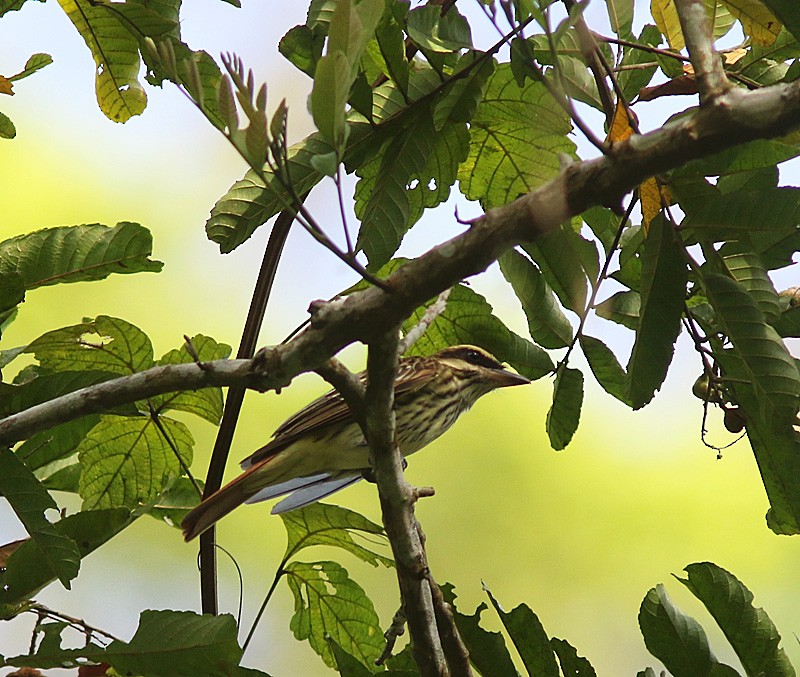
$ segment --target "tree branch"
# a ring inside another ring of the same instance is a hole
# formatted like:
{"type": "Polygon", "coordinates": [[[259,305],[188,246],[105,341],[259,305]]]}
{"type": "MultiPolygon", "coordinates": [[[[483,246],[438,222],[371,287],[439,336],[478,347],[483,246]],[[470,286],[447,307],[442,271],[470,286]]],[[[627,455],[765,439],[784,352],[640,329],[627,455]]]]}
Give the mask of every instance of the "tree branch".
{"type": "Polygon", "coordinates": [[[393,551],[403,607],[411,636],[413,655],[422,675],[440,676],[449,674],[437,629],[426,555],[414,513],[415,491],[405,480],[403,473],[403,457],[397,445],[395,433],[394,385],[397,369],[399,326],[395,326],[369,343],[368,364],[369,379],[365,399],[365,413],[366,431],[371,453],[371,462],[378,488],[384,525],[393,551]]]}
{"type": "Polygon", "coordinates": [[[637,135],[614,145],[611,154],[565,166],[556,178],[502,208],[492,209],[472,223],[468,230],[400,267],[386,282],[392,293],[372,287],[333,303],[316,305],[309,327],[286,344],[261,350],[254,359],[162,366],[77,391],[0,420],[0,443],[13,443],[42,430],[78,417],[162,393],[207,387],[237,385],[262,391],[287,386],[297,374],[318,368],[345,346],[357,341],[372,343],[392,331],[419,306],[456,283],[486,269],[501,253],[518,244],[533,241],[594,204],[618,208],[624,195],[648,177],[751,140],[781,136],[800,125],[800,82],[770,86],[753,92],[732,87],[693,115],[644,135],[637,135]]]}
{"type": "Polygon", "coordinates": [[[713,36],[711,23],[702,0],[675,0],[675,5],[691,62],[694,69],[701,96],[701,101],[711,101],[732,87],[725,74],[722,62],[719,56],[713,48],[713,36]]]}

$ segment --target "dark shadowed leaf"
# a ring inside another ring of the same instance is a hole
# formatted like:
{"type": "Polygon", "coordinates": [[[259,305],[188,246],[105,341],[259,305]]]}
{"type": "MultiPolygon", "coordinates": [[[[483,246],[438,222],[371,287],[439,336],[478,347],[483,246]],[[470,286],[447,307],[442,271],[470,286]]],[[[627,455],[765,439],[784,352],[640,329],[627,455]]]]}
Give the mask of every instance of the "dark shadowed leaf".
{"type": "Polygon", "coordinates": [[[747,675],[768,675],[772,677],[794,677],[796,673],[784,651],[780,646],[781,636],[764,610],[753,606],[753,595],[747,587],[728,571],[710,562],[689,564],[685,569],[688,575],[686,579],[678,578],[706,607],[722,630],[741,661],[747,675]]]}
{"type": "Polygon", "coordinates": [[[546,420],[546,429],[552,448],[556,450],[562,450],[568,445],[578,427],[583,399],[583,386],[584,378],[582,372],[576,369],[567,368],[562,365],[558,370],[554,384],[552,404],[548,412],[546,420]]]}
{"type": "Polygon", "coordinates": [[[596,673],[588,659],[578,655],[577,650],[565,640],[557,638],[551,638],[550,643],[552,648],[558,658],[562,673],[567,676],[574,677],[596,677],[596,673]]]}
{"type": "Polygon", "coordinates": [[[592,371],[601,387],[607,392],[626,404],[630,407],[630,398],[628,392],[628,383],[627,374],[612,351],[600,340],[587,335],[582,335],[579,340],[582,349],[592,371]]]}

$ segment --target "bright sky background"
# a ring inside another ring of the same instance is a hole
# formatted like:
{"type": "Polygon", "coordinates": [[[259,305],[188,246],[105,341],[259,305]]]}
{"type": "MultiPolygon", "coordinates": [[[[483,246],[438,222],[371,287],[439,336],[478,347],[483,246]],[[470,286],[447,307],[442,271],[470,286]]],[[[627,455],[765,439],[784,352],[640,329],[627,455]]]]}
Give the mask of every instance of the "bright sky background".
{"type": "MultiPolygon", "coordinates": [[[[437,487],[437,496],[418,505],[435,577],[454,583],[464,612],[484,600],[480,582],[484,580],[507,609],[528,602],[551,634],[568,639],[604,675],[632,674],[655,662],[645,650],[635,622],[639,604],[649,588],[663,581],[679,605],[702,622],[720,659],[736,661],[703,609],[669,576],[691,562],[709,560],[729,569],[747,584],[777,624],[788,653],[799,666],[800,598],[793,583],[800,563],[800,541],[772,535],[765,526],[766,499],[753,458],[745,442],[726,452],[721,462],[699,442],[702,406],[688,391],[700,368],[687,342],[681,342],[674,370],[653,405],[634,414],[602,392],[587,373],[587,393],[580,430],[566,452],[550,451],[543,428],[551,391],[550,378],[485,399],[447,435],[410,462],[410,481],[437,487]]],[[[211,206],[244,171],[244,162],[175,88],[149,89],[146,113],[122,126],[108,121],[95,106],[92,57],[56,2],[31,3],[0,20],[0,73],[15,73],[34,51],[52,53],[55,63],[15,86],[16,96],[0,98],[0,107],[17,125],[18,138],[0,143],[0,239],[50,225],[136,220],[154,231],[155,257],[166,262],[164,272],[35,290],[3,340],[3,348],[24,344],[45,331],[103,313],[124,317],[149,333],[159,355],[180,344],[182,335],[202,332],[236,346],[268,231],[264,228],[233,254],[221,256],[202,230],[211,206]]],[[[84,562],[72,593],[52,585],[38,597],[42,602],[129,639],[138,608],[199,608],[194,546],[183,545],[176,531],[145,518],[84,562]]],[[[215,56],[234,49],[269,87],[270,108],[286,97],[290,108],[289,129],[293,142],[313,131],[305,106],[309,80],[277,55],[277,41],[291,26],[304,22],[305,4],[245,1],[242,10],[218,1],[195,0],[184,9],[183,31],[186,42],[215,56]]],[[[289,238],[261,343],[276,343],[305,318],[308,303],[350,286],[354,275],[298,230],[289,238]]],[[[222,525],[222,542],[234,553],[245,573],[245,628],[258,607],[285,546],[282,525],[264,506],[240,509],[222,525]]],[[[293,641],[288,625],[292,602],[285,586],[268,610],[246,663],[277,675],[328,674],[310,649],[293,641]]],[[[277,424],[324,388],[316,377],[306,375],[282,395],[249,396],[231,459],[237,460],[265,441],[277,424]]],[[[403,254],[414,255],[461,230],[452,215],[457,203],[461,217],[479,214],[478,206],[454,199],[419,224],[404,241],[403,254]]],[[[383,625],[388,625],[397,604],[393,574],[360,565],[342,556],[341,561],[376,600],[383,625]]],[[[473,280],[507,322],[524,335],[525,320],[496,271],[473,280]]],[[[0,623],[0,653],[25,652],[32,622],[0,623]]],[[[337,496],[335,501],[380,519],[373,487],[364,484],[337,496]]],[[[337,233],[337,208],[332,184],[315,190],[308,207],[337,233]]],[[[235,611],[238,589],[232,567],[221,556],[223,609],[235,611]]],[[[627,357],[628,332],[597,321],[590,326],[627,357]]],[[[215,430],[191,420],[199,460],[207,458],[215,430]]],[[[636,107],[645,128],[657,127],[670,112],[661,104],[636,107]]],[[[0,513],[0,544],[23,534],[7,509],[0,513]]],[[[710,438],[724,444],[731,440],[714,413],[710,438]]],[[[591,0],[589,24],[603,15],[603,3],[591,0]]],[[[480,42],[496,40],[484,21],[480,42]]],[[[360,366],[360,351],[349,350],[351,365],[360,366]]]]}

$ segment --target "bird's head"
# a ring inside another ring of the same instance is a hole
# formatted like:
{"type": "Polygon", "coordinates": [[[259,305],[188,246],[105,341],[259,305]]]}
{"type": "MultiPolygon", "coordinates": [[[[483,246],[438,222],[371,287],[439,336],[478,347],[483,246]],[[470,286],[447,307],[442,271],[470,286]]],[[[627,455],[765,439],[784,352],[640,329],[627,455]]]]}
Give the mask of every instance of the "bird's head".
{"type": "Polygon", "coordinates": [[[530,380],[523,376],[507,370],[496,358],[487,351],[479,347],[471,345],[459,345],[446,348],[435,354],[436,358],[449,367],[456,376],[467,381],[470,389],[475,393],[475,399],[488,392],[497,388],[518,385],[529,384],[530,380]]]}

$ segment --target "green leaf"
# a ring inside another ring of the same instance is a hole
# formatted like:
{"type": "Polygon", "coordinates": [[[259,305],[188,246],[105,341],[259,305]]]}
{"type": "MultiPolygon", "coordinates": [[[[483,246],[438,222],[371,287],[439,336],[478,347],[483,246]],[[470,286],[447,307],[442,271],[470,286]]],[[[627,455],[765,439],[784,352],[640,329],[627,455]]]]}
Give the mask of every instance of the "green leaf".
{"type": "Polygon", "coordinates": [[[0,138],[8,139],[12,139],[16,137],[16,129],[10,118],[1,112],[0,113],[0,138]]]}
{"type": "Polygon", "coordinates": [[[640,607],[638,618],[641,631],[648,651],[662,662],[674,677],[697,677],[701,675],[708,675],[712,665],[716,660],[711,652],[705,632],[698,622],[673,605],[662,584],[648,591],[640,607]]]}
{"type": "Polygon", "coordinates": [[[57,578],[69,590],[71,580],[77,576],[80,564],[80,556],[75,542],[58,532],[45,516],[44,512],[51,509],[57,510],[58,506],[29,468],[8,448],[0,448],[0,495],[5,497],[30,536],[38,555],[37,564],[49,578],[57,578]]]}
{"type": "Polygon", "coordinates": [[[777,320],[773,325],[776,330],[781,337],[800,337],[800,307],[791,307],[781,313],[777,320]]]}
{"type": "Polygon", "coordinates": [[[452,52],[472,48],[472,38],[469,23],[455,8],[451,8],[444,16],[440,7],[432,5],[427,5],[412,9],[408,14],[407,23],[407,31],[410,38],[419,47],[436,52],[452,52]]]}
{"type": "Polygon", "coordinates": [[[370,677],[373,673],[354,657],[345,651],[332,638],[328,637],[326,639],[334,658],[334,666],[341,677],[370,677]]]}
{"type": "Polygon", "coordinates": [[[346,550],[360,559],[375,566],[381,564],[392,567],[394,561],[374,551],[354,539],[355,534],[370,534],[379,538],[370,538],[369,542],[382,541],[386,538],[382,526],[372,522],[358,513],[336,505],[316,503],[280,515],[287,531],[287,546],[284,558],[287,560],[295,556],[303,549],[317,545],[336,547],[346,550]]]}
{"type": "Polygon", "coordinates": [[[26,0],[0,0],[0,17],[8,12],[13,11],[18,11],[22,6],[26,0]]]}
{"type": "Polygon", "coordinates": [[[0,384],[0,416],[7,416],[85,387],[106,381],[115,377],[114,373],[102,371],[63,371],[54,373],[40,373],[18,385],[0,384]]]}
{"type": "Polygon", "coordinates": [[[29,76],[53,62],[51,55],[44,53],[36,53],[29,57],[22,71],[8,78],[9,81],[18,81],[29,76]]]}
{"type": "Polygon", "coordinates": [[[753,595],[747,587],[728,571],[710,562],[689,564],[685,569],[688,575],[686,579],[675,577],[682,583],[704,604],[723,632],[741,661],[747,676],[768,675],[772,677],[794,677],[796,673],[784,651],[780,646],[781,636],[764,610],[753,606],[753,595]]]}
{"type": "Polygon", "coordinates": [[[159,420],[168,437],[168,441],[150,418],[109,416],[105,415],[78,446],[79,458],[83,469],[78,492],[84,500],[84,509],[122,507],[137,508],[156,499],[170,481],[182,474],[182,467],[190,466],[194,441],[187,427],[183,423],[161,416],[159,420]],[[177,448],[177,455],[170,445],[170,440],[177,448]]]}
{"type": "Polygon", "coordinates": [[[79,324],[47,332],[32,342],[24,351],[34,355],[44,369],[57,371],[103,371],[122,375],[126,375],[153,367],[153,347],[146,334],[132,324],[118,318],[101,315],[92,320],[87,320],[79,324]]]}
{"type": "Polygon", "coordinates": [[[505,205],[557,175],[560,167],[559,154],[574,155],[575,145],[566,136],[572,130],[569,118],[548,92],[543,84],[528,81],[522,88],[516,82],[509,64],[501,64],[490,78],[483,98],[470,124],[471,140],[469,157],[459,170],[461,192],[470,200],[479,200],[484,209],[505,205]]]}
{"type": "Polygon", "coordinates": [[[605,319],[610,320],[635,331],[638,327],[640,318],[641,302],[641,297],[639,293],[634,291],[622,291],[616,293],[595,307],[596,314],[605,319]]]}
{"type": "MultiPolygon", "coordinates": [[[[250,169],[241,180],[236,182],[216,203],[206,224],[207,237],[219,245],[222,253],[229,253],[249,238],[256,229],[291,203],[291,198],[273,173],[265,170],[266,184],[250,169]]],[[[319,134],[313,134],[288,149],[288,173],[291,178],[295,192],[299,195],[305,194],[321,180],[323,175],[311,162],[316,155],[326,155],[332,151],[332,147],[324,141],[319,134]]]]}
{"type": "MultiPolygon", "coordinates": [[[[205,388],[201,390],[177,392],[150,398],[150,402],[156,411],[175,410],[181,410],[191,412],[218,426],[222,416],[224,404],[221,388],[205,388]]],[[[198,357],[201,363],[205,362],[228,358],[231,352],[231,347],[226,344],[217,343],[213,338],[199,334],[190,338],[194,354],[190,353],[185,343],[181,348],[172,350],[165,354],[157,363],[159,365],[194,363],[198,357]]]]}
{"type": "MultiPolygon", "coordinates": [[[[343,150],[346,140],[345,109],[352,83],[348,77],[350,68],[346,55],[340,51],[324,55],[317,64],[314,77],[314,86],[310,99],[310,105],[313,118],[323,140],[330,144],[340,155],[343,150]]],[[[339,5],[348,4],[344,0],[339,5]]]]}
{"type": "Polygon", "coordinates": [[[31,470],[35,471],[46,468],[49,464],[69,458],[75,454],[79,443],[99,420],[99,415],[90,415],[54,427],[35,434],[18,447],[15,452],[31,470]]]}
{"type": "Polygon", "coordinates": [[[520,604],[509,612],[505,612],[489,590],[485,588],[492,604],[516,648],[529,675],[535,675],[539,677],[560,677],[560,671],[549,638],[536,614],[526,604],[520,604]]]}
{"type": "Polygon", "coordinates": [[[566,347],[572,339],[572,326],[558,304],[552,291],[538,267],[533,264],[525,257],[514,250],[508,250],[498,260],[501,271],[512,287],[521,304],[527,318],[530,335],[536,342],[546,348],[552,349],[566,347]]]}
{"type": "Polygon", "coordinates": [[[521,245],[540,268],[545,280],[565,307],[577,313],[583,312],[587,298],[587,277],[582,263],[585,245],[590,244],[569,226],[561,225],[560,227],[533,242],[521,245]]]}
{"type": "Polygon", "coordinates": [[[722,246],[718,252],[727,271],[750,295],[764,315],[767,322],[773,325],[781,312],[778,295],[759,257],[753,252],[738,244],[729,243],[722,246]]]}
{"type": "Polygon", "coordinates": [[[141,613],[138,628],[130,642],[115,640],[104,649],[93,644],[80,649],[60,649],[57,641],[41,646],[34,656],[21,656],[9,659],[8,664],[51,668],[74,665],[77,658],[86,658],[96,663],[104,662],[110,664],[118,673],[132,675],[169,675],[173,677],[193,677],[197,675],[212,677],[224,677],[267,676],[260,671],[238,668],[242,653],[237,640],[237,628],[234,618],[228,614],[218,616],[200,615],[193,612],[165,610],[161,611],[146,610],[141,613]]]}
{"type": "Polygon", "coordinates": [[[471,662],[483,677],[506,677],[517,674],[516,670],[502,635],[498,632],[488,631],[480,627],[480,617],[483,611],[487,609],[486,604],[482,602],[472,616],[468,616],[455,609],[455,595],[451,584],[447,583],[442,586],[442,591],[445,601],[451,605],[457,628],[468,650],[471,662]]]}
{"type": "Polygon", "coordinates": [[[60,5],[81,35],[92,54],[96,67],[96,95],[101,110],[111,121],[124,122],[144,111],[147,101],[145,91],[137,78],[141,67],[137,41],[128,29],[112,13],[85,0],[59,0],[60,5]]]}
{"type": "Polygon", "coordinates": [[[620,38],[627,39],[633,38],[631,31],[634,11],[634,4],[633,0],[606,0],[607,9],[612,29],[620,38]]]}
{"type": "Polygon", "coordinates": [[[578,655],[576,649],[565,640],[556,638],[552,638],[550,641],[551,646],[559,661],[562,673],[570,677],[596,677],[596,673],[589,661],[585,658],[578,655]]]}
{"type": "MultiPolygon", "coordinates": [[[[631,47],[624,47],[621,67],[629,67],[629,69],[620,71],[618,75],[618,83],[627,101],[631,101],[639,95],[640,91],[650,83],[657,69],[657,66],[644,66],[654,62],[653,55],[644,50],[631,47]]],[[[661,43],[661,33],[655,26],[648,24],[643,27],[641,34],[636,41],[641,44],[656,47],[661,43]]],[[[609,2],[616,2],[619,0],[609,0],[609,2]]]]}
{"type": "Polygon", "coordinates": [[[164,264],[147,258],[152,254],[152,236],[147,229],[136,223],[121,222],[113,227],[97,224],[49,228],[22,235],[0,242],[0,276],[16,273],[24,278],[24,287],[28,290],[43,286],[62,283],[104,279],[113,273],[159,272],[164,264]]]}
{"type": "Polygon", "coordinates": [[[631,404],[634,409],[639,409],[650,401],[663,382],[673,355],[674,345],[680,330],[680,322],[684,306],[687,280],[687,271],[682,251],[671,226],[663,217],[659,216],[652,221],[645,243],[642,259],[641,302],[640,320],[633,349],[627,369],[629,379],[631,404]]]}
{"type": "Polygon", "coordinates": [[[415,224],[425,209],[434,207],[448,199],[457,175],[458,166],[467,156],[470,135],[464,123],[449,123],[437,134],[431,125],[431,118],[425,113],[417,118],[417,123],[390,140],[379,154],[355,171],[360,178],[355,191],[355,213],[362,221],[358,245],[363,247],[369,258],[371,267],[381,267],[397,249],[405,233],[415,224]]]}
{"type": "Polygon", "coordinates": [[[800,398],[800,375],[795,361],[774,329],[765,323],[764,315],[754,300],[739,283],[724,275],[706,272],[701,279],[708,299],[715,311],[718,328],[732,344],[732,348],[722,350],[720,346],[715,347],[715,355],[728,376],[740,379],[753,388],[758,404],[759,417],[778,426],[779,422],[793,422],[800,398]]]}
{"type": "Polygon", "coordinates": [[[587,335],[580,335],[580,344],[589,365],[598,382],[604,390],[624,403],[631,407],[630,396],[628,392],[628,379],[625,371],[611,350],[600,340],[587,335]]]}
{"type": "MultiPolygon", "coordinates": [[[[437,131],[442,129],[448,121],[462,122],[469,123],[474,116],[483,97],[489,79],[495,68],[495,61],[481,53],[470,52],[460,57],[450,84],[443,89],[434,109],[434,125],[437,131]],[[471,69],[466,76],[457,77],[458,74],[465,72],[467,68],[471,69]],[[472,66],[478,60],[483,61],[478,66],[472,66]]],[[[460,161],[466,160],[466,154],[460,161]]]]}
{"type": "Polygon", "coordinates": [[[567,368],[562,365],[558,370],[554,384],[552,404],[548,412],[546,420],[546,430],[553,450],[562,450],[568,445],[577,429],[579,422],[583,396],[583,387],[584,377],[580,370],[567,368]]]}
{"type": "MultiPolygon", "coordinates": [[[[492,312],[492,308],[485,298],[460,283],[452,288],[444,311],[436,317],[422,336],[409,350],[407,354],[429,355],[451,345],[472,344],[485,348],[499,360],[510,363],[519,373],[533,380],[553,371],[554,367],[547,353],[536,345],[511,332],[492,312]]],[[[417,309],[404,324],[404,331],[408,331],[420,321],[426,311],[424,307],[417,309]]]]}
{"type": "Polygon", "coordinates": [[[769,8],[786,28],[800,41],[800,7],[792,0],[764,0],[764,4],[769,8]]]}
{"type": "MultiPolygon", "coordinates": [[[[4,579],[0,571],[0,604],[14,604],[31,597],[46,585],[55,579],[54,573],[42,564],[42,556],[39,547],[32,539],[23,543],[9,558],[4,579]]],[[[52,525],[59,536],[68,539],[77,546],[79,557],[82,559],[119,532],[131,522],[130,511],[123,509],[116,510],[84,511],[65,517],[52,525]]]]}
{"type": "MultiPolygon", "coordinates": [[[[15,272],[5,273],[0,272],[0,313],[4,313],[15,308],[19,304],[25,300],[25,280],[21,275],[15,272]]],[[[0,266],[3,262],[0,258],[0,266]]]]}
{"type": "Polygon", "coordinates": [[[278,49],[281,54],[301,71],[313,78],[317,63],[321,57],[326,36],[319,31],[313,30],[304,24],[292,28],[279,40],[278,49]]]}
{"type": "Polygon", "coordinates": [[[715,176],[726,175],[748,170],[770,167],[800,155],[800,146],[773,139],[759,139],[742,144],[702,159],[691,161],[675,172],[676,175],[690,175],[715,176]]]}
{"type": "Polygon", "coordinates": [[[172,527],[179,528],[187,513],[199,504],[201,497],[198,491],[198,487],[201,493],[205,483],[198,481],[197,486],[187,477],[178,477],[156,498],[148,512],[149,515],[157,520],[163,521],[172,527]]]}
{"type": "Polygon", "coordinates": [[[356,172],[362,179],[369,178],[369,183],[357,185],[356,215],[362,220],[357,247],[365,252],[372,269],[379,268],[390,259],[398,247],[403,236],[410,226],[410,212],[409,197],[406,191],[410,184],[422,174],[436,146],[436,135],[430,110],[420,109],[412,119],[407,118],[405,126],[386,144],[377,158],[356,172]]]}
{"type": "Polygon", "coordinates": [[[291,562],[283,569],[295,602],[295,612],[290,621],[290,627],[298,640],[308,640],[311,646],[329,667],[334,667],[335,662],[331,648],[325,638],[330,637],[346,651],[367,666],[373,665],[373,660],[381,654],[384,642],[378,618],[372,603],[361,587],[350,578],[346,570],[335,562],[325,561],[312,563],[291,562]]]}

